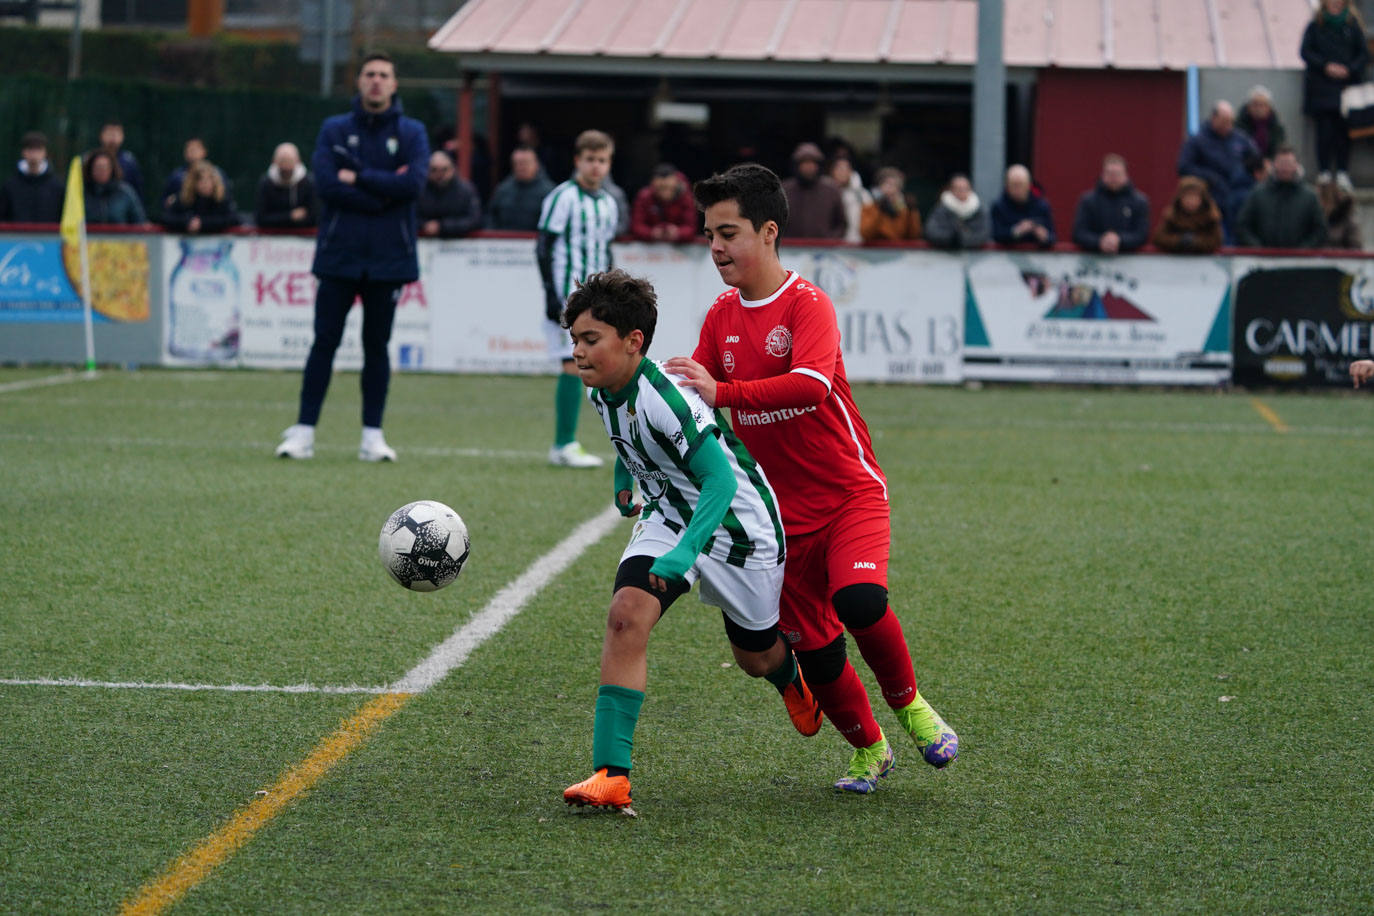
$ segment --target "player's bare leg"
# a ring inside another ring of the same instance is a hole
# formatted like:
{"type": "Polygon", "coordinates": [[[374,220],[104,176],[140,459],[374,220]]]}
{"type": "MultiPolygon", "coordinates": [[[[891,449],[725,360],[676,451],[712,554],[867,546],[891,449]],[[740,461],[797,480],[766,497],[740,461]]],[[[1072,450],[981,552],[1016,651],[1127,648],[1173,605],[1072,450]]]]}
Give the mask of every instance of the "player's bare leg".
{"type": "Polygon", "coordinates": [[[632,800],[629,776],[634,731],[647,684],[647,647],[651,630],[661,616],[661,607],[657,597],[639,588],[626,586],[615,592],[608,614],[603,646],[593,739],[593,757],[595,772],[590,778],[566,788],[563,799],[570,805],[629,810],[632,800]]]}

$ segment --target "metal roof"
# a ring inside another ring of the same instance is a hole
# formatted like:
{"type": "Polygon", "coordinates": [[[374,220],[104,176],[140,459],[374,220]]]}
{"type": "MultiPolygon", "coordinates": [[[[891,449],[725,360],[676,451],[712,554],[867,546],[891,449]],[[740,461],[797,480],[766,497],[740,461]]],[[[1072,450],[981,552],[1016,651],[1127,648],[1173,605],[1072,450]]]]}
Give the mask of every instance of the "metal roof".
{"type": "MultiPolygon", "coordinates": [[[[552,64],[580,71],[603,69],[612,61],[659,67],[688,62],[800,64],[817,68],[816,76],[847,66],[972,66],[976,49],[977,0],[469,0],[430,38],[430,48],[462,55],[466,64],[517,69],[548,69],[552,64]]],[[[1150,70],[1201,67],[1298,69],[1300,35],[1313,10],[1308,0],[1008,0],[1004,5],[1005,63],[1011,67],[1117,68],[1150,70]]]]}

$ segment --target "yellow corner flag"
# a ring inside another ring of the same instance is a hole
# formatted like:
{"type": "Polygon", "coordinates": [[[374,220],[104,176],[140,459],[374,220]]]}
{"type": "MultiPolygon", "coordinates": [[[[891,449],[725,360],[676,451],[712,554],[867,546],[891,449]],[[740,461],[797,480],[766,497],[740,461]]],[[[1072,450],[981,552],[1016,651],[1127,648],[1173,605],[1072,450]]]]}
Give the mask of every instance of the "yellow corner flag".
{"type": "Polygon", "coordinates": [[[82,226],[85,222],[84,189],[81,158],[77,156],[72,159],[67,182],[60,226],[61,235],[65,243],[75,247],[79,245],[82,226]]]}

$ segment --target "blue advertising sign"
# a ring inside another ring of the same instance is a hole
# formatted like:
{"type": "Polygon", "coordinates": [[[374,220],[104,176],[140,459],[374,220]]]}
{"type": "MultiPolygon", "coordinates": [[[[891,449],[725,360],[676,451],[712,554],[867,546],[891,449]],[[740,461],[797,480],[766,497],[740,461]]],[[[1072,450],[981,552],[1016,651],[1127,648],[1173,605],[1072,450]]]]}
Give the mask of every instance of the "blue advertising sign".
{"type": "MultiPolygon", "coordinates": [[[[55,239],[0,239],[0,322],[79,322],[84,319],[81,298],[69,279],[64,265],[61,240],[55,239]]],[[[107,320],[97,315],[95,320],[107,320]]]]}

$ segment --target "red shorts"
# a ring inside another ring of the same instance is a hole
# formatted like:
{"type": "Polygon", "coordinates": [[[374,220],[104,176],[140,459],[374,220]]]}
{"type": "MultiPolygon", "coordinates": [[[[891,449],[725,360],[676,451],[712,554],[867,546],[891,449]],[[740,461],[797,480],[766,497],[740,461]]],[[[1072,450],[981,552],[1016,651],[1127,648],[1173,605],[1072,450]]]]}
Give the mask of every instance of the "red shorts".
{"type": "Polygon", "coordinates": [[[891,539],[889,507],[885,500],[866,497],[846,504],[828,525],[815,531],[787,536],[785,573],[781,598],[779,628],[795,650],[812,650],[821,648],[838,638],[844,631],[832,604],[833,594],[846,586],[863,583],[878,584],[886,588],[891,539]]]}

